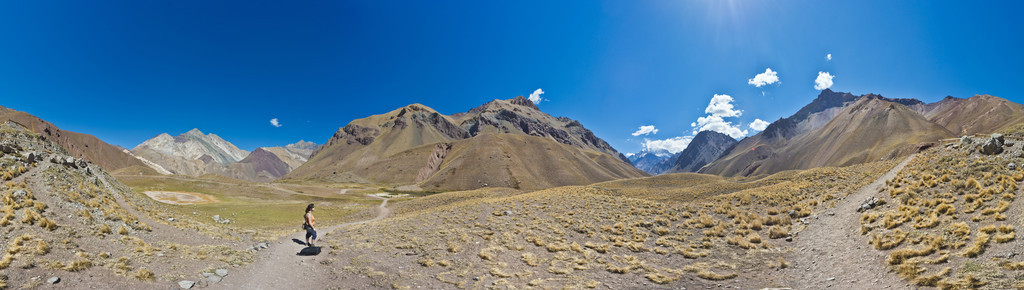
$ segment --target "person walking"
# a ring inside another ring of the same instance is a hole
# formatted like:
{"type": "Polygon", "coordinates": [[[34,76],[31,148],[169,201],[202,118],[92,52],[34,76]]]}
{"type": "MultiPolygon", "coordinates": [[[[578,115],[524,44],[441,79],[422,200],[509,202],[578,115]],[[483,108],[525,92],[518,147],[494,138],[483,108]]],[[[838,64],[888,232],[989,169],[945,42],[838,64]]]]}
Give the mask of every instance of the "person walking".
{"type": "Polygon", "coordinates": [[[315,218],[312,212],[314,211],[314,204],[310,203],[307,207],[305,211],[303,228],[307,231],[305,236],[306,240],[306,245],[310,247],[314,246],[311,242],[311,237],[314,242],[317,238],[317,234],[314,228],[315,224],[315,218]]]}

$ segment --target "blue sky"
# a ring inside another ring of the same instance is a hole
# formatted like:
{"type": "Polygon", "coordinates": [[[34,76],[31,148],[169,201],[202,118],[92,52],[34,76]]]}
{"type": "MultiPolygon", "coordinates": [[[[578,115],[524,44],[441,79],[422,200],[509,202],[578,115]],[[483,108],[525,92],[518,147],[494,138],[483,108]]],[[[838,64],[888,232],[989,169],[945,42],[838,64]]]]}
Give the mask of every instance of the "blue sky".
{"type": "Polygon", "coordinates": [[[716,115],[704,112],[715,95],[729,95],[731,102],[718,102],[721,119],[752,135],[757,131],[748,127],[756,118],[770,122],[793,113],[816,96],[815,79],[821,71],[834,76],[832,90],[936,101],[948,95],[961,97],[987,93],[1022,103],[1021,69],[1024,65],[1024,27],[1022,2],[864,1],[309,1],[172,1],[7,1],[0,4],[0,105],[35,114],[65,129],[92,134],[108,142],[130,148],[162,132],[178,135],[192,128],[215,133],[244,149],[290,144],[301,139],[322,143],[348,121],[418,102],[448,114],[462,112],[496,98],[506,99],[543,89],[541,109],[549,114],[576,119],[622,152],[639,152],[647,141],[690,136],[699,118],[716,115]],[[770,67],[780,81],[757,88],[747,82],[770,67]],[[654,125],[658,133],[632,136],[641,126],[654,125]],[[280,128],[269,123],[277,117],[280,128]]]}

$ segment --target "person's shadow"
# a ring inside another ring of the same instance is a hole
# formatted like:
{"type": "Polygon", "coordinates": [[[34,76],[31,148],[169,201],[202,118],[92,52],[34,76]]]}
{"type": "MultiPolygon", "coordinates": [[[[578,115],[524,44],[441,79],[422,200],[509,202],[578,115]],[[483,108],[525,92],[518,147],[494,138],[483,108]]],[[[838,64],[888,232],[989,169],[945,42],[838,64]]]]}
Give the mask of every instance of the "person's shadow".
{"type": "Polygon", "coordinates": [[[295,255],[304,256],[310,256],[319,255],[321,252],[321,247],[317,246],[309,246],[304,242],[298,239],[294,238],[293,237],[292,241],[300,245],[307,246],[295,255]]]}
{"type": "Polygon", "coordinates": [[[312,247],[307,247],[303,248],[300,252],[297,253],[297,255],[302,256],[312,256],[319,255],[321,251],[321,247],[317,246],[310,246],[312,247]]]}

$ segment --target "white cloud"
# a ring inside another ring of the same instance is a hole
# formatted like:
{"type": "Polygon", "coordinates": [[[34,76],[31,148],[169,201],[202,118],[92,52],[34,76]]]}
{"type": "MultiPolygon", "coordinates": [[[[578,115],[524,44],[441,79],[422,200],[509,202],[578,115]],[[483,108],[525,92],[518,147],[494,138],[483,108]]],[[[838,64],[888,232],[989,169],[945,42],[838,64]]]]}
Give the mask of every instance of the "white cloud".
{"type": "Polygon", "coordinates": [[[275,127],[281,127],[282,125],[277,118],[272,118],[270,121],[271,125],[275,127]]]}
{"type": "Polygon", "coordinates": [[[657,130],[654,125],[648,125],[646,126],[640,126],[638,130],[636,132],[632,133],[633,136],[637,136],[651,134],[655,134],[658,132],[658,128],[657,130]]]}
{"type": "MultiPolygon", "coordinates": [[[[723,118],[738,117],[742,114],[741,110],[734,109],[732,96],[715,94],[711,100],[705,111],[708,115],[698,118],[696,122],[692,122],[690,125],[693,129],[691,135],[677,137],[666,139],[654,140],[644,139],[643,146],[643,151],[652,152],[666,151],[674,154],[683,151],[689,144],[697,133],[704,131],[714,131],[728,135],[736,139],[744,138],[749,132],[748,130],[743,130],[741,124],[737,124],[733,125],[730,121],[727,121],[723,118]]],[[[748,126],[758,131],[763,130],[767,123],[757,118],[753,123],[748,126]]],[[[633,133],[634,136],[643,135],[645,131],[651,131],[656,133],[657,130],[653,126],[641,126],[638,131],[633,133]]]]}
{"type": "Polygon", "coordinates": [[[832,53],[831,55],[830,53],[826,55],[826,57],[827,61],[831,61],[832,59],[832,53]]]}
{"type": "Polygon", "coordinates": [[[546,93],[541,89],[539,88],[532,93],[531,93],[528,99],[534,103],[534,104],[538,104],[543,100],[540,96],[540,95],[546,93]]]}
{"type": "Polygon", "coordinates": [[[743,111],[737,110],[733,110],[734,106],[730,103],[734,100],[731,96],[722,94],[724,95],[715,94],[705,111],[705,113],[711,114],[712,116],[725,117],[737,117],[741,115],[743,111]]]}
{"type": "Polygon", "coordinates": [[[766,129],[766,127],[771,123],[762,120],[760,119],[755,119],[750,125],[749,123],[749,128],[756,131],[762,131],[766,129]]]}
{"type": "Polygon", "coordinates": [[[701,131],[714,131],[728,135],[736,139],[740,139],[748,134],[748,130],[742,130],[739,124],[734,125],[730,122],[725,120],[721,117],[712,115],[698,118],[697,125],[693,130],[693,134],[697,134],[701,131]]]}
{"type": "Polygon", "coordinates": [[[708,115],[703,117],[699,117],[696,122],[691,123],[691,127],[694,127],[692,132],[693,136],[702,131],[710,130],[725,134],[737,139],[741,138],[747,135],[748,131],[741,128],[740,124],[733,125],[730,121],[725,121],[724,118],[731,117],[738,117],[742,114],[742,110],[735,110],[733,104],[733,98],[728,95],[723,95],[715,94],[705,111],[708,115]]]}
{"type": "Polygon", "coordinates": [[[833,80],[834,76],[827,72],[819,72],[819,73],[816,79],[814,88],[817,90],[822,90],[830,88],[833,84],[833,80]]]}
{"type": "Polygon", "coordinates": [[[693,136],[683,136],[666,139],[658,140],[649,140],[645,139],[643,146],[645,151],[651,152],[666,151],[674,154],[684,150],[692,140],[693,136]]]}
{"type": "Polygon", "coordinates": [[[776,83],[780,83],[779,78],[776,71],[773,71],[768,67],[765,72],[758,74],[753,78],[748,80],[748,84],[753,85],[759,87],[776,83]]]}

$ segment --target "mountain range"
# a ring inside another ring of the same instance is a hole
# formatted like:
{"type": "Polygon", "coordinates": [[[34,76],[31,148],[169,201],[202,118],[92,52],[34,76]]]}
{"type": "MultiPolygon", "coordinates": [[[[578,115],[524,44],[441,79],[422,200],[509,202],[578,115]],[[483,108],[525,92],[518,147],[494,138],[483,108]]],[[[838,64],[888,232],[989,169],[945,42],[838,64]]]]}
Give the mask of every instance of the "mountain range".
{"type": "Polygon", "coordinates": [[[163,133],[142,143],[129,152],[158,172],[165,174],[179,174],[193,176],[199,176],[207,174],[216,174],[228,177],[259,182],[267,182],[279,178],[305,162],[310,154],[317,147],[315,143],[303,141],[282,147],[258,148],[252,152],[245,151],[214,134],[205,134],[197,128],[176,136],[163,133]]]}
{"type": "Polygon", "coordinates": [[[410,104],[387,113],[354,120],[342,127],[322,146],[306,141],[280,147],[262,147],[248,153],[214,134],[205,134],[197,129],[175,136],[161,134],[129,150],[105,143],[94,136],[61,130],[52,124],[27,113],[0,107],[0,120],[14,122],[57,143],[73,156],[92,162],[109,171],[121,174],[179,174],[195,176],[213,174],[259,182],[287,179],[380,183],[437,191],[495,186],[534,189],[678,172],[695,172],[727,176],[759,176],[787,170],[832,166],[844,166],[906,155],[944,138],[996,132],[1024,122],[1024,106],[995,96],[977,95],[966,99],[947,97],[937,102],[927,103],[914,99],[893,99],[874,94],[856,95],[825,89],[811,102],[792,115],[773,122],[763,131],[738,141],[721,133],[706,131],[698,133],[684,151],[674,154],[666,152],[641,152],[627,158],[575,120],[548,115],[524,97],[491,101],[462,113],[444,115],[422,104],[410,104]]]}
{"type": "Polygon", "coordinates": [[[651,174],[655,174],[687,172],[695,172],[705,165],[715,160],[727,149],[738,141],[729,136],[715,131],[702,131],[693,137],[687,147],[682,151],[673,154],[665,150],[661,150],[653,152],[645,150],[630,156],[629,160],[633,163],[635,167],[651,174]]]}
{"type": "Polygon", "coordinates": [[[927,103],[914,99],[890,99],[875,94],[857,95],[835,92],[828,89],[822,91],[816,99],[793,115],[773,122],[763,131],[753,136],[745,138],[724,152],[720,158],[702,168],[698,172],[726,176],[744,176],[769,174],[786,170],[812,168],[826,166],[843,166],[896,157],[912,153],[941,139],[970,134],[992,133],[1024,121],[1024,106],[995,96],[979,95],[965,99],[948,97],[934,103],[927,103]]]}
{"type": "Polygon", "coordinates": [[[407,185],[414,184],[426,190],[444,190],[465,189],[493,186],[533,189],[564,185],[585,184],[613,179],[647,176],[644,172],[633,167],[624,156],[577,121],[544,113],[532,102],[521,96],[510,100],[494,100],[463,113],[444,115],[424,105],[412,104],[387,113],[354,120],[341,128],[300,167],[284,178],[353,182],[370,182],[407,185]]]}

